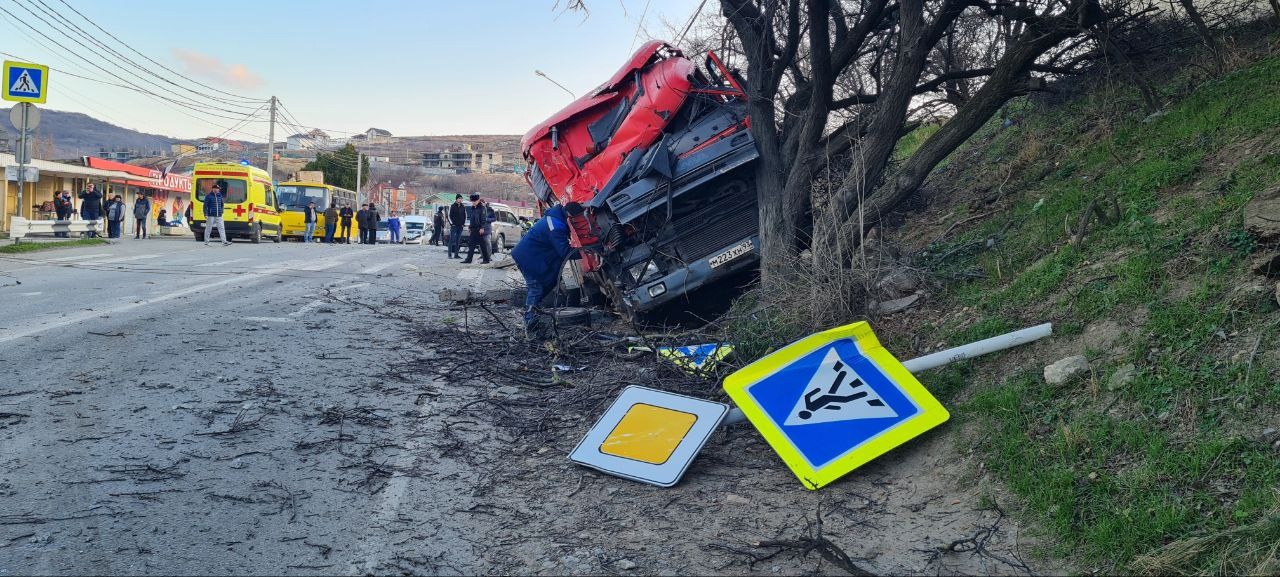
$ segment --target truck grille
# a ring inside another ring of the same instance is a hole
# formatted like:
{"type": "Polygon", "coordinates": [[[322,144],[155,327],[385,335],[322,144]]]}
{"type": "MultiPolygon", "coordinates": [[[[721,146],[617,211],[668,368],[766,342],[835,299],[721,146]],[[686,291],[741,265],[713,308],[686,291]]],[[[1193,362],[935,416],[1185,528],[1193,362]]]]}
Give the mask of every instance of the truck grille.
{"type": "MultiPolygon", "coordinates": [[[[755,233],[758,228],[758,210],[755,203],[720,208],[717,210],[733,210],[732,215],[704,225],[690,225],[690,230],[681,237],[678,242],[679,253],[686,262],[691,262],[705,257],[739,240],[755,233]]],[[[699,218],[687,218],[686,223],[699,222],[699,218]]],[[[683,226],[677,225],[677,230],[684,230],[683,226]]]]}

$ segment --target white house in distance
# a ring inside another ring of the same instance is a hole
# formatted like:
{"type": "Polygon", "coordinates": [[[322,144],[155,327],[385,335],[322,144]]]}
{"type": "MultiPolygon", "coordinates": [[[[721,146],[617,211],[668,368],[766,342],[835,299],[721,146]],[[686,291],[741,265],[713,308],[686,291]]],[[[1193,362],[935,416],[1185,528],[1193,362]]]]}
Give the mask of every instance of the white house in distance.
{"type": "Polygon", "coordinates": [[[392,133],[386,130],[377,128],[370,128],[364,132],[353,136],[349,140],[358,143],[367,143],[372,144],[390,142],[392,137],[392,133]]]}
{"type": "Polygon", "coordinates": [[[290,135],[286,141],[286,150],[304,150],[323,149],[328,147],[332,144],[329,135],[320,129],[314,129],[308,132],[290,135]]]}

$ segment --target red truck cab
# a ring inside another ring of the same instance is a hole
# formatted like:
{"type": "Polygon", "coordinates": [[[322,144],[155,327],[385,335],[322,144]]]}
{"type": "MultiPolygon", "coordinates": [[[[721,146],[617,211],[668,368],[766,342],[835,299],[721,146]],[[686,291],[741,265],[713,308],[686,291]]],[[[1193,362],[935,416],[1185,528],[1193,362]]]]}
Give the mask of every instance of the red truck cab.
{"type": "Polygon", "coordinates": [[[525,177],[543,204],[576,201],[588,209],[582,217],[570,219],[572,245],[581,249],[582,261],[577,261],[587,285],[604,294],[626,313],[645,313],[758,265],[758,218],[752,166],[758,155],[748,127],[746,96],[739,81],[711,53],[703,71],[671,45],[655,40],[642,46],[609,80],[526,133],[520,145],[529,167],[525,177]]]}

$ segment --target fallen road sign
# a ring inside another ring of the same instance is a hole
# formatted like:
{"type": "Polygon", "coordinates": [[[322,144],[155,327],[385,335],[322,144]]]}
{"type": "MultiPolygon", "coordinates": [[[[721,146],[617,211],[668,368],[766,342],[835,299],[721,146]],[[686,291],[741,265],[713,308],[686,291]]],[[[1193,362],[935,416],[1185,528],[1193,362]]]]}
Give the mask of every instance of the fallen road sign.
{"type": "Polygon", "coordinates": [[[816,490],[949,419],[948,411],[881,345],[865,321],[811,335],[754,362],[725,378],[723,387],[745,415],[807,488],[816,490]]]}
{"type": "Polygon", "coordinates": [[[638,386],[628,386],[593,426],[569,456],[571,461],[609,474],[664,487],[670,487],[678,482],[709,437],[718,428],[729,407],[724,404],[638,386]]]}
{"type": "Polygon", "coordinates": [[[679,347],[658,347],[658,354],[668,359],[687,372],[694,372],[711,369],[717,363],[733,351],[733,345],[721,343],[710,343],[679,347]]]}

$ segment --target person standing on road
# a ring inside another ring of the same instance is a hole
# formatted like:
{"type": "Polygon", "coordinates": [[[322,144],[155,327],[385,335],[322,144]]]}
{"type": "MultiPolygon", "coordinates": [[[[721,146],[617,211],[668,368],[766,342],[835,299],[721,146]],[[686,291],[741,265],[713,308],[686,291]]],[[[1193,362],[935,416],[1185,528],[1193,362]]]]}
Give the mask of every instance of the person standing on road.
{"type": "Polygon", "coordinates": [[[344,244],[350,244],[350,236],[352,224],[352,219],[354,214],[351,207],[348,205],[344,205],[339,214],[341,221],[341,237],[344,244]]]}
{"type": "Polygon", "coordinates": [[[204,230],[204,244],[208,247],[213,228],[217,227],[223,247],[231,244],[227,238],[225,224],[223,216],[228,185],[227,181],[219,179],[215,184],[212,190],[206,193],[203,200],[203,212],[206,219],[204,230]]]}
{"type": "Polygon", "coordinates": [[[365,232],[367,228],[368,204],[362,204],[360,209],[356,214],[356,220],[359,230],[359,235],[357,241],[358,244],[365,244],[365,232]]]}
{"type": "Polygon", "coordinates": [[[106,212],[108,223],[108,237],[113,239],[120,238],[122,234],[122,224],[125,217],[125,207],[121,195],[116,195],[108,202],[106,212]]]}
{"type": "Polygon", "coordinates": [[[469,239],[468,256],[461,262],[467,264],[472,263],[475,250],[479,247],[482,258],[481,264],[488,264],[491,260],[489,240],[485,232],[489,225],[487,212],[478,194],[473,194],[469,197],[473,204],[468,213],[469,223],[469,239]]]}
{"type": "Polygon", "coordinates": [[[133,215],[135,219],[135,239],[147,239],[147,222],[151,213],[151,201],[145,194],[139,193],[133,208],[133,215]]]}
{"type": "MultiPolygon", "coordinates": [[[[55,197],[54,204],[57,221],[64,221],[69,220],[73,212],[73,202],[68,191],[62,189],[55,197]]],[[[62,238],[68,238],[68,232],[57,232],[54,236],[62,238]]]]}
{"type": "Polygon", "coordinates": [[[312,243],[314,240],[314,233],[317,221],[318,213],[314,202],[309,202],[307,207],[304,210],[304,217],[305,229],[303,243],[312,243]]]}
{"type": "MultiPolygon", "coordinates": [[[[87,221],[98,221],[102,216],[102,194],[97,191],[94,184],[89,183],[84,191],[78,192],[78,197],[82,200],[80,211],[81,218],[87,221]]],[[[88,237],[92,238],[97,236],[97,232],[91,229],[87,234],[88,237]]]]}
{"type": "Polygon", "coordinates": [[[374,203],[370,203],[367,215],[368,225],[366,233],[366,242],[372,245],[376,245],[377,241],[377,237],[376,233],[381,217],[374,203]]]}
{"type": "Polygon", "coordinates": [[[511,251],[512,258],[524,278],[527,291],[524,316],[525,330],[531,334],[537,334],[538,306],[544,296],[557,286],[563,264],[574,252],[569,243],[569,230],[567,220],[569,216],[577,217],[583,214],[583,207],[574,201],[562,206],[551,206],[541,219],[536,222],[511,251]]]}
{"type": "Polygon", "coordinates": [[[401,242],[401,237],[400,233],[401,227],[401,222],[397,212],[393,210],[388,221],[389,242],[393,244],[401,242]]]}
{"type": "Polygon", "coordinates": [[[339,217],[339,213],[337,209],[331,205],[324,212],[324,222],[325,232],[324,243],[333,245],[339,217]]]}
{"type": "Polygon", "coordinates": [[[433,217],[433,232],[429,242],[431,245],[436,246],[441,243],[444,229],[444,207],[438,207],[433,217]]]}
{"type": "Polygon", "coordinates": [[[467,218],[466,212],[467,210],[462,201],[463,198],[461,194],[456,194],[454,203],[450,206],[449,215],[450,233],[448,243],[449,258],[461,258],[460,253],[460,243],[464,226],[467,218]]]}

